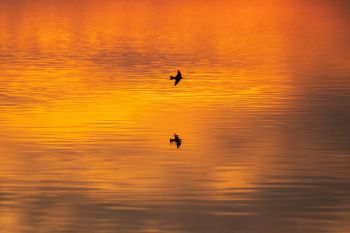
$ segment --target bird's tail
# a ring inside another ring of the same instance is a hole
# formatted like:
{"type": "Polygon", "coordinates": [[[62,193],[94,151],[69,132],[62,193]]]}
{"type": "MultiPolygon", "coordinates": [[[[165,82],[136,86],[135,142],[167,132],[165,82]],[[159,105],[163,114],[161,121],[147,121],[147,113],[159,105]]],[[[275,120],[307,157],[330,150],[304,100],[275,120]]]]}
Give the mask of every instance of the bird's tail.
{"type": "Polygon", "coordinates": [[[176,142],[175,141],[175,139],[170,139],[170,143],[176,142]]]}
{"type": "Polygon", "coordinates": [[[170,75],[170,80],[177,79],[175,77],[171,76],[170,75]]]}

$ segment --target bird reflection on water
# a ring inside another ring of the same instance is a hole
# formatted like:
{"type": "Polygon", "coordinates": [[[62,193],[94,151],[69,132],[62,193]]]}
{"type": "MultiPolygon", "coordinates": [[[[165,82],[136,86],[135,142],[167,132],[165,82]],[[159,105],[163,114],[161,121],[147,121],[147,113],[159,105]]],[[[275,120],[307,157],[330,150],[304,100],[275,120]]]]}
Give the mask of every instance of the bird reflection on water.
{"type": "Polygon", "coordinates": [[[172,138],[170,139],[170,143],[176,143],[177,148],[181,148],[180,147],[182,143],[182,139],[175,133],[174,134],[174,138],[172,138]]]}

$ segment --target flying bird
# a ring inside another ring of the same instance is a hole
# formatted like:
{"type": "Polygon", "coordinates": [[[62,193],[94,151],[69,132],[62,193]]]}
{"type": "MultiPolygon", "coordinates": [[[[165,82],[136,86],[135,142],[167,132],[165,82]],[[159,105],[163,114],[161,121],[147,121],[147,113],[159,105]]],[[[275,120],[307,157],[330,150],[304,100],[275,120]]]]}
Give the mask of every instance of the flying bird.
{"type": "Polygon", "coordinates": [[[174,86],[175,84],[175,86],[181,81],[179,80],[183,79],[181,72],[178,70],[177,74],[174,78],[174,76],[170,76],[170,80],[175,80],[174,86]]]}
{"type": "Polygon", "coordinates": [[[174,143],[175,141],[177,148],[180,148],[182,141],[178,135],[174,133],[174,138],[172,138],[170,139],[170,143],[174,143]]]}

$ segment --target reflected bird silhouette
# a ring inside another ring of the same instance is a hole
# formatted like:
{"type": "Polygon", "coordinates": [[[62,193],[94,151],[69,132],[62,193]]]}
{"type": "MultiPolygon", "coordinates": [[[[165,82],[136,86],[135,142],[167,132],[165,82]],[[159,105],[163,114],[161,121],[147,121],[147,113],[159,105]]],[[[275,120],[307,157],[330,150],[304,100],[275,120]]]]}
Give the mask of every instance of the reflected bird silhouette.
{"type": "Polygon", "coordinates": [[[170,80],[175,80],[174,86],[175,84],[175,86],[181,81],[179,80],[183,79],[181,72],[178,70],[177,74],[174,78],[174,76],[170,76],[170,80]]]}
{"type": "Polygon", "coordinates": [[[182,141],[178,135],[174,133],[174,138],[172,138],[170,139],[170,143],[176,143],[177,148],[180,148],[182,141]]]}

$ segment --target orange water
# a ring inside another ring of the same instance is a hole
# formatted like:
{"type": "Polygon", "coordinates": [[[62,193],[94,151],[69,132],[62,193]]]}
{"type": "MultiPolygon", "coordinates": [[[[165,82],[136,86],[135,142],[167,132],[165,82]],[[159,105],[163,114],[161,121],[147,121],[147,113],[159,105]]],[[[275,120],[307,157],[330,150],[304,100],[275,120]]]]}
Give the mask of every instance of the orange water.
{"type": "Polygon", "coordinates": [[[0,0],[0,233],[37,233],[70,232],[92,233],[131,232],[237,233],[256,232],[312,233],[326,232],[345,233],[350,231],[350,174],[349,170],[350,156],[350,4],[345,1],[271,1],[180,1],[141,0],[137,1],[0,0]],[[168,76],[176,74],[179,68],[185,77],[176,88],[168,76]],[[179,149],[168,143],[175,131],[184,141],[179,149]]]}

